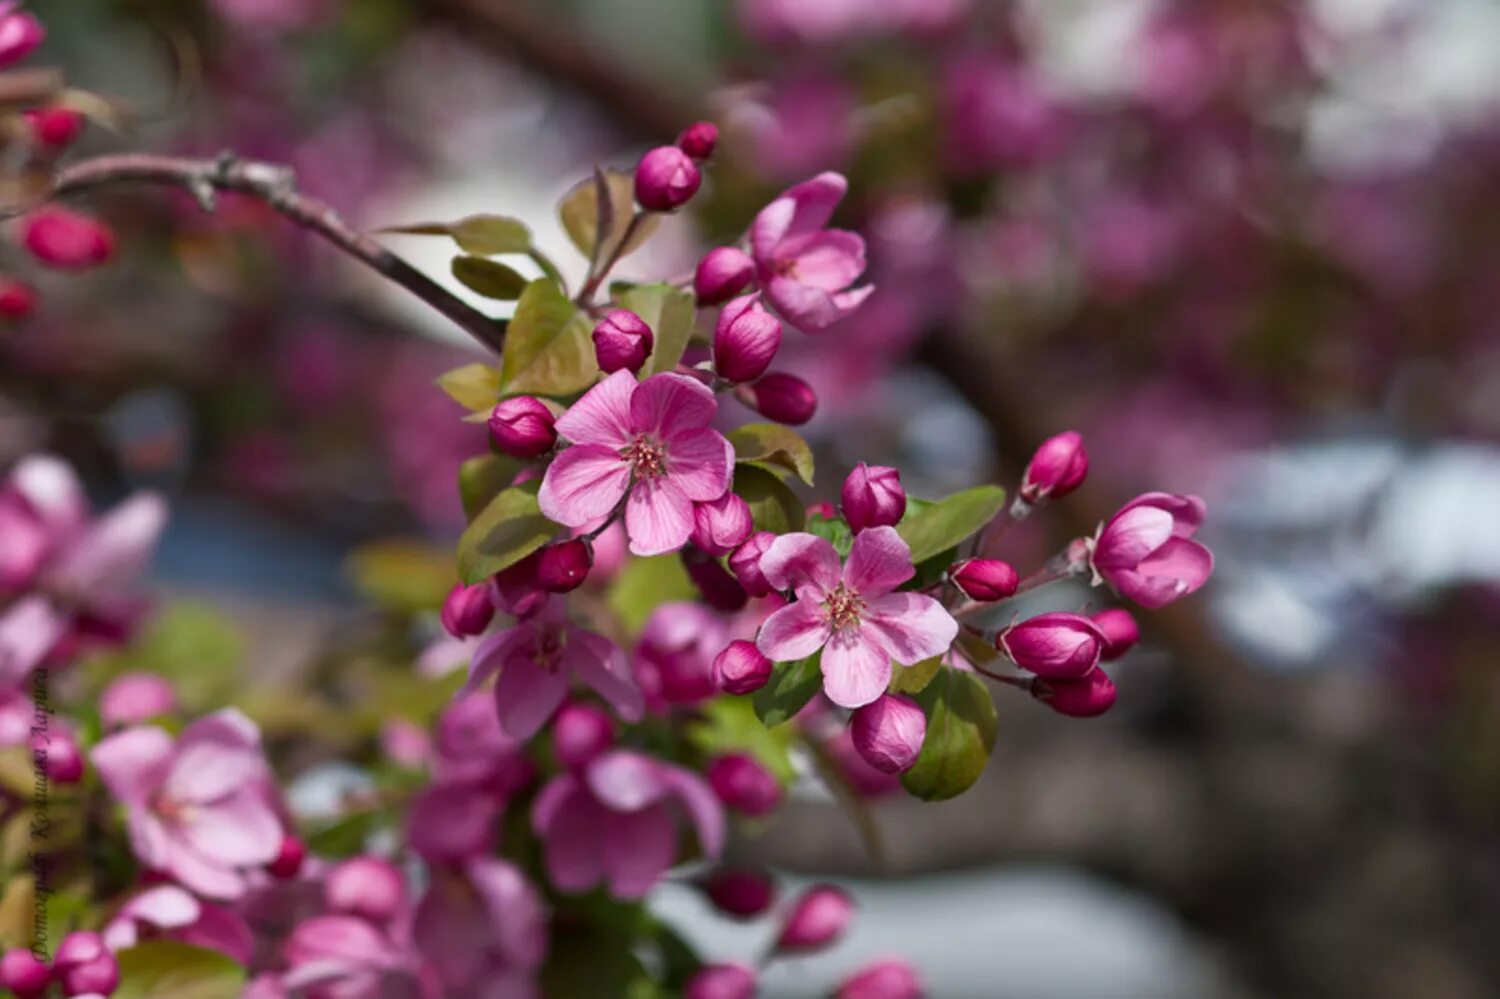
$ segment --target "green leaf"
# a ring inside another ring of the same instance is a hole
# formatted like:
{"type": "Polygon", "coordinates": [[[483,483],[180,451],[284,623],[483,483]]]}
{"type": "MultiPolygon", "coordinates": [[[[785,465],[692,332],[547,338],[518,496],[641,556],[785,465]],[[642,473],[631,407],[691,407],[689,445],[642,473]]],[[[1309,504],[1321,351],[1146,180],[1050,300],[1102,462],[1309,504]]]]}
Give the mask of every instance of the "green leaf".
{"type": "Polygon", "coordinates": [[[975,674],[949,667],[943,669],[916,698],[927,716],[927,729],[921,753],[913,767],[902,775],[901,782],[908,792],[922,800],[937,801],[953,798],[973,785],[983,772],[996,739],[998,719],[990,691],[975,674]]]}
{"type": "Polygon", "coordinates": [[[805,509],[795,493],[773,473],[756,465],[743,464],[735,466],[733,491],[747,501],[756,529],[781,534],[801,530],[805,520],[805,509]]]}
{"type": "Polygon", "coordinates": [[[653,331],[654,339],[653,351],[639,372],[639,377],[643,379],[653,374],[673,371],[681,360],[694,331],[695,311],[692,295],[665,283],[635,286],[619,297],[620,306],[640,316],[653,331]]]}
{"type": "Polygon", "coordinates": [[[521,295],[505,341],[500,380],[502,391],[508,395],[527,393],[562,396],[581,391],[589,386],[599,373],[590,333],[591,327],[588,317],[577,310],[553,281],[540,279],[526,286],[521,295]]]}
{"type": "Polygon", "coordinates": [[[513,481],[524,463],[517,459],[507,456],[488,454],[468,459],[459,466],[459,490],[466,517],[472,520],[503,489],[513,481]]]}
{"type": "MultiPolygon", "coordinates": [[[[569,238],[585,257],[592,257],[600,228],[601,219],[598,181],[592,176],[579,182],[565,195],[559,205],[559,215],[569,238]]],[[[609,195],[602,221],[606,234],[597,254],[600,261],[608,259],[624,235],[634,214],[633,174],[610,169],[598,172],[609,195]]],[[[660,223],[661,216],[653,213],[636,226],[629,242],[621,250],[618,256],[622,257],[639,247],[653,234],[660,223]]]]}
{"type": "Polygon", "coordinates": [[[662,604],[674,601],[691,601],[697,598],[698,592],[676,554],[630,559],[616,576],[606,598],[608,606],[620,619],[627,631],[632,634],[638,633],[654,610],[662,604]]]}
{"type": "Polygon", "coordinates": [[[913,561],[919,563],[959,544],[987,524],[1004,506],[1005,490],[992,486],[981,486],[961,492],[931,504],[909,504],[906,515],[898,526],[898,531],[911,547],[913,561]]]}
{"type": "Polygon", "coordinates": [[[458,549],[459,573],[464,582],[473,585],[515,564],[547,543],[560,528],[541,515],[537,499],[540,483],[535,480],[503,490],[473,520],[460,538],[458,549]]]}
{"type": "Polygon", "coordinates": [[[238,999],[244,987],[246,971],[231,958],[217,951],[167,940],[151,940],[120,951],[117,955],[120,977],[119,983],[112,995],[115,999],[238,999]]]}
{"type": "Polygon", "coordinates": [[[448,592],[456,581],[450,555],[428,544],[408,539],[387,539],[361,544],[346,560],[346,570],[357,591],[368,600],[380,606],[409,613],[440,608],[448,592]]]}
{"type": "Polygon", "coordinates": [[[531,249],[531,235],[525,224],[516,219],[498,215],[478,214],[450,223],[420,223],[412,225],[386,228],[380,231],[400,234],[449,236],[467,253],[485,256],[526,253],[531,249]]]}
{"type": "Polygon", "coordinates": [[[488,413],[500,398],[500,372],[492,366],[481,362],[476,362],[448,371],[437,379],[438,386],[451,398],[473,412],[488,413]]]}
{"type": "Polygon", "coordinates": [[[790,727],[769,728],[760,721],[750,698],[725,695],[711,700],[701,708],[702,720],[689,724],[687,738],[703,754],[710,757],[732,752],[748,752],[770,770],[784,786],[790,784],[795,776],[790,755],[790,747],[796,736],[790,727]]]}
{"type": "Polygon", "coordinates": [[[832,543],[842,559],[847,557],[852,549],[854,535],[847,522],[841,518],[828,518],[818,514],[807,517],[805,530],[832,543]]]}
{"type": "Polygon", "coordinates": [[[527,279],[509,266],[480,256],[459,256],[452,260],[451,267],[453,275],[467,287],[478,294],[491,299],[509,301],[517,299],[527,286],[527,279]]]}
{"type": "Polygon", "coordinates": [[[766,726],[774,727],[788,721],[800,711],[822,687],[821,654],[820,650],[807,658],[793,662],[775,664],[771,677],[765,686],[752,695],[755,713],[766,726]]]}
{"type": "Polygon", "coordinates": [[[788,427],[773,423],[753,423],[741,426],[729,434],[728,438],[735,448],[737,461],[766,463],[787,469],[797,475],[806,484],[813,485],[814,460],[811,448],[797,432],[788,427]]]}
{"type": "Polygon", "coordinates": [[[888,688],[891,693],[916,694],[924,690],[938,672],[942,664],[942,655],[918,662],[907,668],[893,663],[893,677],[888,688]]]}

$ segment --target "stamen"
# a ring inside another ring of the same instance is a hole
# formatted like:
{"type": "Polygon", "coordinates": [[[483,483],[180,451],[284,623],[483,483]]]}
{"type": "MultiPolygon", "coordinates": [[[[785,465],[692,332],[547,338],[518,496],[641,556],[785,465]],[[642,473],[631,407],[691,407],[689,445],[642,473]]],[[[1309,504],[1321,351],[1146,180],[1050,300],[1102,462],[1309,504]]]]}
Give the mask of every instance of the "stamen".
{"type": "Polygon", "coordinates": [[[620,452],[621,457],[630,465],[634,474],[637,478],[647,479],[659,477],[666,473],[666,462],[667,452],[665,446],[643,434],[638,436],[620,452]]]}
{"type": "Polygon", "coordinates": [[[857,626],[865,606],[857,591],[851,590],[841,583],[828,594],[823,603],[824,615],[835,630],[857,626]]]}

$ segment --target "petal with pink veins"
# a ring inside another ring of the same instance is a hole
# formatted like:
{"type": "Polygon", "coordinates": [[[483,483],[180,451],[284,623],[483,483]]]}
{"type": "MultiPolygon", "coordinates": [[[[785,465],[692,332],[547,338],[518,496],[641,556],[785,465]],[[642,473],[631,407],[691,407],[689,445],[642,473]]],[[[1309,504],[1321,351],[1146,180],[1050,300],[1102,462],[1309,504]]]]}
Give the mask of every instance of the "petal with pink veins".
{"type": "Polygon", "coordinates": [[[863,614],[862,628],[867,638],[897,662],[908,666],[947,652],[957,636],[959,625],[939,601],[925,595],[907,592],[898,592],[884,595],[869,602],[863,614]]]}
{"type": "Polygon", "coordinates": [[[241,790],[225,799],[191,809],[188,816],[177,824],[178,834],[202,855],[227,867],[262,866],[276,858],[283,835],[281,824],[258,790],[243,785],[241,790]]]}
{"type": "Polygon", "coordinates": [[[564,450],[548,467],[538,494],[538,502],[543,515],[555,522],[572,528],[609,513],[624,494],[629,482],[630,468],[617,451],[594,444],[579,444],[564,450]]]}
{"type": "Polygon", "coordinates": [[[778,591],[794,589],[800,600],[818,601],[837,586],[840,580],[841,567],[838,554],[830,541],[811,534],[798,532],[782,535],[775,540],[762,556],[760,567],[768,582],[778,591]]]}
{"type": "Polygon", "coordinates": [[[556,421],[555,428],[560,435],[575,444],[594,445],[616,451],[626,446],[633,435],[630,429],[630,400],[638,385],[634,377],[628,370],[620,370],[610,375],[583,395],[556,421]]]}
{"type": "Polygon", "coordinates": [[[891,660],[888,654],[871,641],[860,630],[848,629],[835,634],[824,648],[821,661],[825,693],[834,703],[847,708],[861,707],[876,700],[884,693],[891,678],[891,660]]]}
{"type": "Polygon", "coordinates": [[[101,778],[114,797],[132,808],[146,808],[151,797],[165,781],[173,758],[174,746],[172,738],[162,729],[151,725],[129,729],[105,738],[92,749],[90,757],[101,778]]]}
{"type": "Polygon", "coordinates": [[[855,538],[848,558],[842,572],[843,582],[867,600],[889,593],[915,575],[910,547],[893,526],[880,526],[863,530],[855,538]]]}
{"type": "Polygon", "coordinates": [[[855,233],[842,230],[827,230],[817,234],[799,250],[792,274],[802,284],[832,293],[848,288],[865,270],[865,245],[863,239],[855,233]]]}
{"type": "Polygon", "coordinates": [[[647,377],[636,389],[630,400],[630,426],[635,433],[653,434],[669,444],[686,432],[707,427],[718,409],[712,391],[695,378],[677,373],[662,373],[647,377]]]}
{"type": "Polygon", "coordinates": [[[689,540],[694,524],[692,502],[676,486],[670,477],[638,482],[632,490],[626,504],[625,519],[630,551],[639,556],[657,555],[680,549],[689,540]]]}
{"type": "Polygon", "coordinates": [[[682,433],[667,443],[667,473],[673,484],[691,500],[697,502],[711,502],[723,496],[730,486],[734,459],[733,449],[725,437],[712,429],[702,429],[682,433]]]}
{"type": "Polygon", "coordinates": [[[756,641],[757,647],[762,654],[776,662],[791,662],[810,656],[829,640],[832,631],[822,610],[811,601],[804,599],[782,608],[770,615],[762,625],[756,641]]]}
{"type": "Polygon", "coordinates": [[[617,814],[611,817],[609,834],[604,841],[604,864],[610,892],[617,898],[634,900],[643,897],[672,865],[676,857],[678,834],[670,809],[664,804],[658,804],[637,812],[617,814]]]}

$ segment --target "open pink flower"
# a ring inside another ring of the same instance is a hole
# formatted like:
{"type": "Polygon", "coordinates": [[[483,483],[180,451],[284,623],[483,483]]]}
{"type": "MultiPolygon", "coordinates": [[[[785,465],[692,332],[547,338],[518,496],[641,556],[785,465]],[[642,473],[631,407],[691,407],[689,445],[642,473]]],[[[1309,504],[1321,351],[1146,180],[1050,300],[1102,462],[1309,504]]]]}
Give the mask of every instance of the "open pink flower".
{"type": "Polygon", "coordinates": [[[1199,589],[1211,575],[1214,562],[1210,549],[1191,539],[1205,519],[1205,506],[1198,497],[1154,492],[1141,495],[1119,510],[1090,543],[1090,562],[1096,583],[1107,583],[1124,596],[1150,609],[1160,608],[1199,589]]]}
{"type": "Polygon", "coordinates": [[[388,996],[408,996],[414,999],[437,999],[441,994],[435,970],[422,964],[418,955],[366,920],[348,915],[321,915],[299,924],[282,949],[289,968],[280,980],[289,995],[314,999],[381,999],[388,996]]]}
{"type": "Polygon", "coordinates": [[[694,503],[718,500],[729,488],[735,454],[725,437],[708,427],[718,409],[712,391],[691,377],[669,373],[653,375],[638,384],[630,371],[617,371],[585,393],[556,423],[556,430],[573,444],[548,466],[538,497],[542,513],[557,523],[576,528],[608,516],[626,495],[625,521],[632,553],[644,556],[677,550],[687,542],[694,528],[694,503]]]}
{"type": "Polygon", "coordinates": [[[768,581],[778,590],[794,589],[797,601],[771,615],[763,624],[756,644],[765,656],[781,662],[805,658],[822,649],[821,665],[827,697],[843,707],[856,708],[874,701],[885,691],[890,680],[892,660],[907,666],[946,652],[957,635],[958,624],[937,600],[919,593],[894,591],[915,574],[909,547],[892,526],[870,527],[856,536],[847,562],[841,570],[839,556],[830,542],[806,532],[780,536],[763,555],[760,565],[768,581]]]}
{"type": "Polygon", "coordinates": [[[258,728],[236,708],[218,711],[188,726],[176,741],[163,729],[152,726],[132,727],[96,744],[90,757],[106,786],[126,807],[128,831],[134,852],[144,866],[165,873],[196,892],[212,898],[238,898],[247,890],[247,872],[275,860],[284,832],[271,796],[268,770],[261,752],[258,728]]]}
{"type": "Polygon", "coordinates": [[[495,698],[501,728],[514,739],[530,739],[545,723],[567,695],[570,675],[575,675],[606,699],[623,719],[634,722],[642,716],[644,704],[623,653],[609,640],[569,623],[560,604],[556,602],[544,612],[486,639],[474,653],[468,682],[459,694],[469,695],[496,673],[495,698]]]}
{"type": "Polygon", "coordinates": [[[449,996],[493,996],[499,999],[526,999],[539,995],[534,978],[547,950],[547,914],[538,893],[517,868],[502,860],[483,856],[454,868],[432,870],[432,882],[417,907],[412,934],[417,948],[440,976],[449,996]]]}
{"type": "Polygon", "coordinates": [[[766,297],[791,324],[806,332],[820,332],[854,312],[875,289],[869,285],[856,289],[849,288],[865,269],[865,243],[857,233],[825,227],[847,190],[847,179],[835,172],[825,172],[786,191],[758,213],[749,234],[760,285],[766,297]]]}
{"type": "Polygon", "coordinates": [[[201,900],[177,885],[164,884],[147,889],[124,904],[103,930],[104,943],[112,950],[118,951],[132,947],[143,940],[164,938],[222,952],[241,964],[248,964],[252,956],[254,942],[251,931],[243,919],[232,911],[201,900]]]}
{"type": "Polygon", "coordinates": [[[725,831],[724,810],[704,780],[694,773],[632,751],[615,749],[596,758],[579,774],[563,774],[549,783],[535,800],[533,826],[544,841],[549,879],[558,890],[571,893],[584,892],[604,881],[613,895],[623,899],[640,899],[677,860],[679,838],[673,805],[680,806],[694,824],[703,854],[715,859],[722,850],[725,831]]]}

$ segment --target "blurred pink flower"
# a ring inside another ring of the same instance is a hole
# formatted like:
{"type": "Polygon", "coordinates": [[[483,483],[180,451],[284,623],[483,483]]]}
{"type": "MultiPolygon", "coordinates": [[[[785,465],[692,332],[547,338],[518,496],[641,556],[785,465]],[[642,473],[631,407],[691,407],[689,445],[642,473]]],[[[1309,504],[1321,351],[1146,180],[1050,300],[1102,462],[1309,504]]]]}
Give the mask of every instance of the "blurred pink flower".
{"type": "Polygon", "coordinates": [[[227,909],[203,901],[177,885],[163,884],[148,889],[134,896],[121,907],[103,930],[103,940],[111,950],[119,951],[131,947],[144,940],[163,938],[218,951],[243,964],[251,960],[254,943],[250,928],[239,915],[227,909]]]}
{"type": "Polygon", "coordinates": [[[699,703],[718,694],[713,677],[712,662],[729,640],[726,624],[721,616],[698,602],[668,602],[654,610],[642,629],[633,660],[634,673],[652,711],[665,712],[671,706],[699,703]]]}
{"type": "Polygon", "coordinates": [[[537,892],[517,868],[504,861],[487,857],[473,859],[456,868],[434,870],[429,888],[417,907],[412,933],[417,948],[437,971],[448,995],[482,995],[505,999],[528,999],[539,994],[534,980],[547,950],[546,909],[537,892]]]}
{"type": "Polygon", "coordinates": [[[827,171],[784,192],[758,213],[750,229],[751,250],[758,269],[758,280],[767,300],[793,325],[806,332],[819,332],[854,312],[875,289],[870,284],[857,289],[849,288],[865,269],[865,243],[857,233],[826,227],[848,187],[847,180],[840,174],[827,171]]]}
{"type": "Polygon", "coordinates": [[[419,956],[370,923],[355,916],[323,915],[307,920],[296,927],[282,950],[288,967],[280,982],[291,994],[312,999],[375,999],[395,995],[437,999],[442,994],[434,971],[421,965],[419,956]]]}

